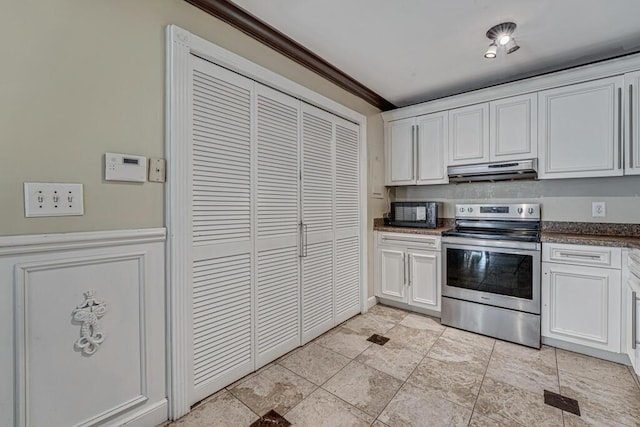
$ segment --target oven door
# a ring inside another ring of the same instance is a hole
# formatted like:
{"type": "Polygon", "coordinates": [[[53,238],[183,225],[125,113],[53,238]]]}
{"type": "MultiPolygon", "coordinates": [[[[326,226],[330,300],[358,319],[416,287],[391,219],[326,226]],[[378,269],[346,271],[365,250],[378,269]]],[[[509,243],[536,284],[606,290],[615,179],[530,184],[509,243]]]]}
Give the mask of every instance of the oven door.
{"type": "Polygon", "coordinates": [[[500,242],[470,239],[468,243],[459,243],[464,240],[458,238],[456,243],[442,243],[443,281],[442,296],[536,314],[540,314],[541,272],[540,244],[528,244],[532,249],[527,249],[508,247],[498,247],[500,242]]]}

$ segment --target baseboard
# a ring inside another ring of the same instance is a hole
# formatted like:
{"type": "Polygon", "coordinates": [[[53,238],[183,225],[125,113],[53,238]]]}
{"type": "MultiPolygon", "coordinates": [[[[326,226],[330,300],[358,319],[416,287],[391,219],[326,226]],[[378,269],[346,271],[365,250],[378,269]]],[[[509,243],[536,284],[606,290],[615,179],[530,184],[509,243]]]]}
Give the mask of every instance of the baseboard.
{"type": "Polygon", "coordinates": [[[378,303],[377,298],[374,296],[370,297],[369,297],[367,301],[367,308],[370,309],[378,303]]]}
{"type": "Polygon", "coordinates": [[[141,412],[122,420],[118,420],[116,426],[138,427],[157,426],[168,420],[168,403],[167,399],[163,399],[155,404],[150,406],[141,412]]]}
{"type": "Polygon", "coordinates": [[[543,336],[541,340],[543,344],[569,351],[582,354],[609,361],[626,365],[631,367],[631,363],[628,356],[624,354],[615,353],[603,350],[595,349],[583,345],[571,343],[556,339],[543,336]]]}

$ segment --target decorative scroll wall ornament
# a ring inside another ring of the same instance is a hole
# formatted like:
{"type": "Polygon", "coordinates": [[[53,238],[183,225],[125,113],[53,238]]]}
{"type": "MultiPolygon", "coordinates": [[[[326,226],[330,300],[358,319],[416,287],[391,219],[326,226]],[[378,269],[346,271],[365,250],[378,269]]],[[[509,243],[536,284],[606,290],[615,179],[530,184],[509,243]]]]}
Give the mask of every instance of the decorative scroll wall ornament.
{"type": "Polygon", "coordinates": [[[99,320],[107,311],[107,306],[106,302],[99,300],[95,297],[96,290],[90,290],[84,293],[85,297],[85,301],[73,310],[72,315],[74,321],[82,322],[81,331],[81,337],[75,343],[75,347],[84,354],[91,355],[95,353],[104,341],[105,337],[100,325],[99,320]]]}

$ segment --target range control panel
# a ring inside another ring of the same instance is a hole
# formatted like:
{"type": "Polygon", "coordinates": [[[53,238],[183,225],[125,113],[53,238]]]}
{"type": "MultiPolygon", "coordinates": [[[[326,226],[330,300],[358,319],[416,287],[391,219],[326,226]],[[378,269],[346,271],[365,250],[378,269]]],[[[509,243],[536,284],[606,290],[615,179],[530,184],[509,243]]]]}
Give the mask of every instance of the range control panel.
{"type": "Polygon", "coordinates": [[[456,204],[456,218],[475,219],[502,219],[515,220],[519,219],[534,220],[540,219],[540,204],[456,204]]]}

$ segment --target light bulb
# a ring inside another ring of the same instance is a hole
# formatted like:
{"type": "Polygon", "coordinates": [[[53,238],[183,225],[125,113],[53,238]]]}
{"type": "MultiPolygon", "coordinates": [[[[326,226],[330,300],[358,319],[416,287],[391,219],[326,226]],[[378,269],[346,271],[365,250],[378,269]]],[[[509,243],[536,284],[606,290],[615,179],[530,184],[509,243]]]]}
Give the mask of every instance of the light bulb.
{"type": "Polygon", "coordinates": [[[503,34],[498,37],[498,44],[502,46],[506,45],[511,40],[511,36],[508,34],[503,34]]]}
{"type": "Polygon", "coordinates": [[[484,55],[485,58],[489,59],[493,59],[496,57],[497,51],[497,46],[495,43],[491,43],[489,47],[484,55]]]}

